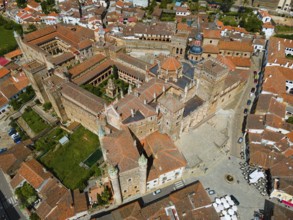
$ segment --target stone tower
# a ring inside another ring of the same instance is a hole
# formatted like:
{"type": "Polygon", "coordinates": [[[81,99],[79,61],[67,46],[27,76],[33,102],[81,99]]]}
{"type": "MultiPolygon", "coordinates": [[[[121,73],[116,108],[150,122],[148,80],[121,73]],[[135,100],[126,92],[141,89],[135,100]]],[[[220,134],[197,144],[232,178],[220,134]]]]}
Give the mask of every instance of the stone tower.
{"type": "Polygon", "coordinates": [[[106,95],[111,98],[114,98],[117,94],[118,93],[117,88],[115,84],[111,78],[108,80],[106,91],[106,95]]]}
{"type": "Polygon", "coordinates": [[[147,170],[147,164],[148,160],[147,159],[144,155],[145,154],[142,154],[139,159],[138,161],[139,165],[140,181],[140,192],[141,194],[145,194],[146,190],[146,186],[147,170]]]}
{"type": "Polygon", "coordinates": [[[113,191],[114,193],[113,197],[116,204],[121,204],[122,202],[122,198],[121,193],[119,180],[118,175],[118,169],[111,165],[108,167],[108,171],[110,178],[111,182],[113,191]]]}

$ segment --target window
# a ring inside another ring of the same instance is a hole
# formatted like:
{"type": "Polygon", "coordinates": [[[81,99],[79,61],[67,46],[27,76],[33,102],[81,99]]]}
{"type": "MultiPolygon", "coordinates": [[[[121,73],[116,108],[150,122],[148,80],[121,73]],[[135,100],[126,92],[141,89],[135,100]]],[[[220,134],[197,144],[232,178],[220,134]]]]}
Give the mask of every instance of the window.
{"type": "Polygon", "coordinates": [[[210,43],[212,43],[212,40],[210,40],[210,43]]]}
{"type": "Polygon", "coordinates": [[[129,180],[128,178],[128,182],[131,182],[132,181],[131,177],[129,180]]]}
{"type": "Polygon", "coordinates": [[[124,193],[128,192],[126,191],[128,190],[124,190],[124,193]]]}
{"type": "Polygon", "coordinates": [[[135,189],[137,189],[137,186],[134,186],[135,189]]]}

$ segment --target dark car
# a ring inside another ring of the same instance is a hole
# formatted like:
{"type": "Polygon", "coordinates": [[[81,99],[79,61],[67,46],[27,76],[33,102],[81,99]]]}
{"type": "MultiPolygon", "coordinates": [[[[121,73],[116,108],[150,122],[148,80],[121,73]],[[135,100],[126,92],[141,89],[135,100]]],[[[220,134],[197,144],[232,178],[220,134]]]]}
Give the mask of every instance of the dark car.
{"type": "Polygon", "coordinates": [[[236,205],[238,206],[240,204],[238,200],[232,195],[230,195],[231,199],[235,204],[236,205]]]}
{"type": "Polygon", "coordinates": [[[243,113],[246,114],[248,113],[248,109],[246,108],[245,108],[243,113]]]}
{"type": "Polygon", "coordinates": [[[7,151],[7,148],[4,148],[0,149],[0,154],[1,154],[7,151]]]}
{"type": "Polygon", "coordinates": [[[18,137],[14,139],[14,143],[16,143],[17,144],[21,142],[21,137],[18,137]]]}
{"type": "Polygon", "coordinates": [[[252,88],[251,91],[251,93],[254,93],[255,92],[255,88],[252,88]]]}
{"type": "Polygon", "coordinates": [[[255,76],[257,73],[257,71],[252,72],[254,73],[255,76]]]}
{"type": "Polygon", "coordinates": [[[11,128],[8,132],[9,137],[10,136],[16,133],[16,130],[13,128],[11,128]]]}
{"type": "Polygon", "coordinates": [[[254,79],[254,83],[257,83],[258,81],[258,79],[254,79]]]}
{"type": "Polygon", "coordinates": [[[250,105],[251,104],[251,100],[248,100],[247,103],[247,105],[250,105]]]}

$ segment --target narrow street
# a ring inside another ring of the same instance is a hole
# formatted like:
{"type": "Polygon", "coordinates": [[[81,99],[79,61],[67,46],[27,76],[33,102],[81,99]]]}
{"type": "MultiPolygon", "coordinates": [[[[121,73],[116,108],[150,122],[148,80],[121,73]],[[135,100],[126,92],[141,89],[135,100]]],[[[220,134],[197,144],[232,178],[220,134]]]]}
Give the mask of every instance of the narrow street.
{"type": "Polygon", "coordinates": [[[248,81],[241,94],[234,108],[231,105],[230,107],[234,110],[234,114],[230,123],[229,143],[230,147],[230,154],[231,156],[240,157],[240,153],[243,149],[244,148],[245,140],[240,144],[238,142],[239,137],[243,137],[242,129],[243,127],[243,122],[245,114],[244,113],[244,109],[247,108],[249,113],[255,97],[255,95],[251,96],[250,97],[251,89],[256,87],[257,84],[254,83],[254,76],[253,71],[255,71],[259,72],[261,69],[261,62],[263,54],[261,53],[260,55],[256,57],[252,57],[252,67],[251,67],[249,76],[248,81]],[[247,105],[247,100],[251,100],[251,104],[247,105]]]}

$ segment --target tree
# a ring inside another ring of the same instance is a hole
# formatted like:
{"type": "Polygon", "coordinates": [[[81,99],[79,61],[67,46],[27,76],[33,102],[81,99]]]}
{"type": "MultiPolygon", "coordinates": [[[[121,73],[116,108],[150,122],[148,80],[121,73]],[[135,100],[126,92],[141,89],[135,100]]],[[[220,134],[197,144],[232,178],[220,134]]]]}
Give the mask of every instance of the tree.
{"type": "Polygon", "coordinates": [[[28,27],[29,30],[32,31],[32,32],[37,30],[37,28],[34,24],[30,24],[28,27]]]}
{"type": "Polygon", "coordinates": [[[114,65],[112,66],[113,70],[112,68],[113,72],[114,79],[118,79],[119,77],[118,73],[118,69],[117,69],[116,65],[114,65]]]}
{"type": "Polygon", "coordinates": [[[39,216],[35,213],[32,213],[30,216],[30,220],[41,220],[39,216]]]}
{"type": "Polygon", "coordinates": [[[52,108],[52,104],[49,102],[47,102],[43,104],[43,107],[45,111],[47,111],[51,109],[52,108]]]}
{"type": "Polygon", "coordinates": [[[289,117],[287,120],[288,123],[293,124],[293,117],[289,117]]]}
{"type": "Polygon", "coordinates": [[[17,4],[17,6],[21,8],[25,8],[27,4],[27,1],[25,0],[16,0],[17,4]]]}
{"type": "Polygon", "coordinates": [[[230,10],[230,9],[234,3],[234,0],[223,0],[221,4],[220,9],[224,12],[229,12],[230,10]]]}
{"type": "Polygon", "coordinates": [[[261,29],[262,25],[262,21],[258,19],[256,15],[252,14],[250,14],[247,18],[243,19],[243,22],[240,22],[240,25],[244,25],[243,26],[247,31],[252,32],[259,32],[261,29]]]}

